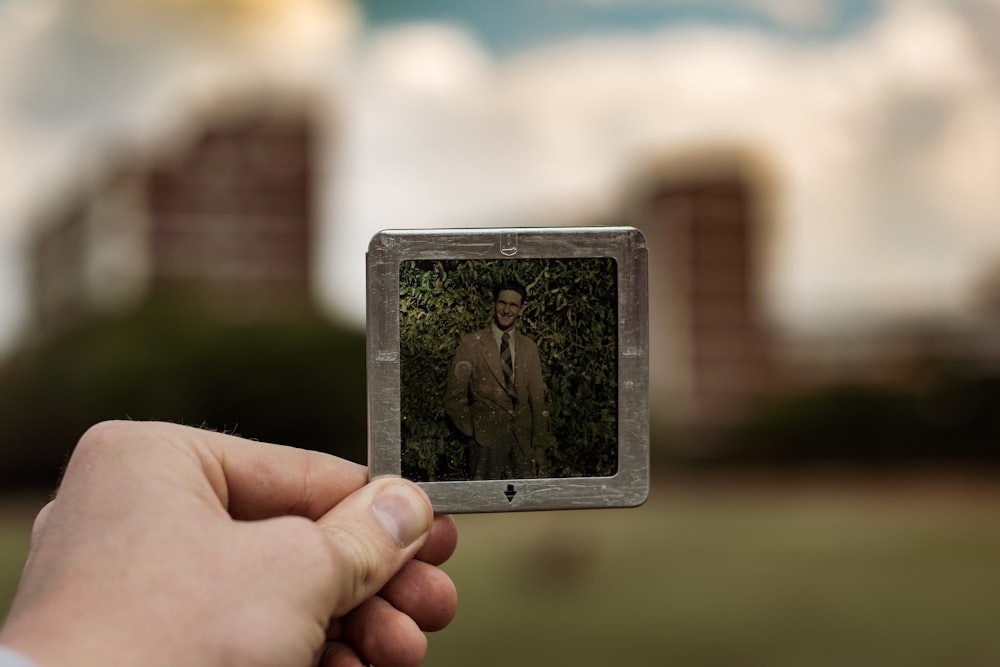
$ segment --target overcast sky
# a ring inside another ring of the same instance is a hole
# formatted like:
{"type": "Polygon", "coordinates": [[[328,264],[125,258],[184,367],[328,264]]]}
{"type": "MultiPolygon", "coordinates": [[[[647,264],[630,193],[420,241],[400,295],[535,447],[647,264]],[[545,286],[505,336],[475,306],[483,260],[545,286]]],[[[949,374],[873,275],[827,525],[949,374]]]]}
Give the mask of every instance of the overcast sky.
{"type": "Polygon", "coordinates": [[[972,287],[989,266],[1000,263],[1000,187],[1000,3],[983,1],[629,0],[404,3],[372,0],[364,16],[350,6],[321,0],[0,0],[0,346],[16,332],[25,312],[19,246],[47,197],[119,143],[150,141],[221,87],[271,78],[326,91],[340,134],[331,158],[318,288],[329,307],[360,322],[364,312],[364,252],[371,234],[381,228],[565,223],[607,218],[642,165],[690,150],[725,147],[757,153],[768,166],[776,188],[773,257],[766,294],[777,323],[792,330],[969,312],[972,287]]]}

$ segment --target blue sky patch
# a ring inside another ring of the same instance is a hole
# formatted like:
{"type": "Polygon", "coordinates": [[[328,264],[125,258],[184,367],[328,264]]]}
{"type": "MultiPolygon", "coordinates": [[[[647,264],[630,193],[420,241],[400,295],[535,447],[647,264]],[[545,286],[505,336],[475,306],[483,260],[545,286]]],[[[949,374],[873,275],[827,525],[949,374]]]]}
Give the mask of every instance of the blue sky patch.
{"type": "Polygon", "coordinates": [[[510,52],[554,41],[592,34],[621,33],[639,33],[667,28],[673,25],[712,25],[722,27],[748,27],[794,39],[835,40],[864,28],[879,14],[881,7],[879,0],[839,0],[826,3],[827,13],[821,21],[782,21],[760,6],[764,3],[715,0],[421,0],[364,0],[360,5],[370,29],[392,27],[415,21],[439,21],[460,24],[475,33],[481,42],[496,53],[510,52]]]}

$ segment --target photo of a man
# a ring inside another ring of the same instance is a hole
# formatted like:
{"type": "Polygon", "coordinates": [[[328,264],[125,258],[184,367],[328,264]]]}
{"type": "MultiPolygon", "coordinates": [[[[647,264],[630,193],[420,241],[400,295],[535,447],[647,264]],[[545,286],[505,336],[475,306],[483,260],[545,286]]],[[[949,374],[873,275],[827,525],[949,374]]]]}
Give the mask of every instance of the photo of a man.
{"type": "Polygon", "coordinates": [[[550,439],[541,361],[536,343],[517,329],[516,324],[527,299],[526,288],[515,280],[497,284],[493,292],[493,312],[490,324],[485,328],[463,335],[450,366],[445,397],[445,411],[456,428],[468,439],[468,461],[470,480],[527,478],[544,476],[546,463],[545,447],[550,439]]]}
{"type": "Polygon", "coordinates": [[[493,512],[639,505],[648,494],[648,398],[646,254],[643,236],[632,228],[596,227],[384,231],[372,238],[367,259],[369,293],[367,330],[369,419],[369,467],[373,474],[395,474],[423,485],[436,508],[444,512],[493,512]]]}
{"type": "Polygon", "coordinates": [[[613,259],[599,258],[447,259],[409,260],[399,263],[399,442],[401,475],[416,481],[437,482],[512,479],[614,476],[618,466],[617,329],[616,265],[613,259]],[[509,385],[502,360],[509,355],[509,385]]]}

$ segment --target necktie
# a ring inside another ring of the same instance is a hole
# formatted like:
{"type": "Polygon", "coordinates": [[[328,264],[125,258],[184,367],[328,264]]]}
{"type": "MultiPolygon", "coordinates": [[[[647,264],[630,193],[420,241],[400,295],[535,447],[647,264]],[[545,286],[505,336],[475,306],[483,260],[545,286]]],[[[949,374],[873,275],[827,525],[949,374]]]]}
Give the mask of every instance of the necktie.
{"type": "Polygon", "coordinates": [[[512,361],[509,342],[509,333],[503,333],[501,339],[500,354],[502,363],[506,392],[510,397],[516,407],[517,400],[516,391],[514,385],[512,361]]]}

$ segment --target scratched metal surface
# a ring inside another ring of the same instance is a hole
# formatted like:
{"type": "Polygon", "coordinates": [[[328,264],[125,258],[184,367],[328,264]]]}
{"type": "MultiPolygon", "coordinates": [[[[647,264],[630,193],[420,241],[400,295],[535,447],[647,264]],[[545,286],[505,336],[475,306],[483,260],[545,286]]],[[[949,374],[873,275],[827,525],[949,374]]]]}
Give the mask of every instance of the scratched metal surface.
{"type": "Polygon", "coordinates": [[[625,507],[640,505],[649,493],[648,285],[646,241],[639,231],[629,227],[591,227],[583,228],[520,228],[417,230],[386,230],[374,235],[367,252],[367,367],[370,476],[401,473],[399,301],[399,266],[401,261],[427,259],[513,259],[610,257],[616,261],[618,292],[619,454],[617,474],[607,477],[469,481],[421,482],[438,513],[465,513],[625,507]]]}

